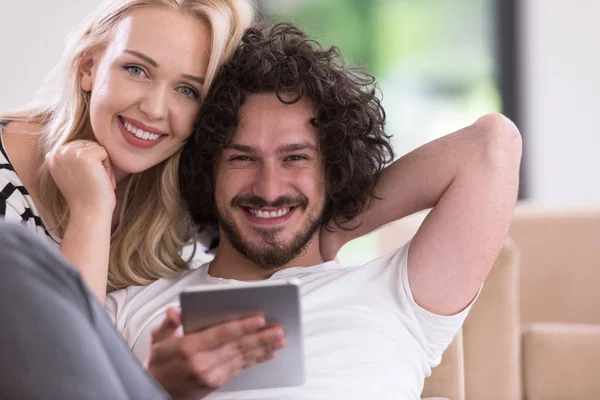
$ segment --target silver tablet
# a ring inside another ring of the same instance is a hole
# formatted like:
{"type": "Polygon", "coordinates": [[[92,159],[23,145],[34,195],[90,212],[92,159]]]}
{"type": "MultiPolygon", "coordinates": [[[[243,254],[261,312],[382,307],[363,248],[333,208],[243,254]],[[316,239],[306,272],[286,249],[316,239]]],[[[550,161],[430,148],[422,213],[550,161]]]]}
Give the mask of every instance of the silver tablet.
{"type": "Polygon", "coordinates": [[[305,384],[305,372],[299,285],[296,281],[273,282],[266,281],[255,283],[193,286],[183,291],[180,296],[184,332],[189,333],[198,331],[219,323],[260,313],[264,314],[268,324],[277,323],[283,327],[287,345],[277,352],[277,356],[273,359],[246,369],[218,390],[219,392],[297,386],[305,384]]]}

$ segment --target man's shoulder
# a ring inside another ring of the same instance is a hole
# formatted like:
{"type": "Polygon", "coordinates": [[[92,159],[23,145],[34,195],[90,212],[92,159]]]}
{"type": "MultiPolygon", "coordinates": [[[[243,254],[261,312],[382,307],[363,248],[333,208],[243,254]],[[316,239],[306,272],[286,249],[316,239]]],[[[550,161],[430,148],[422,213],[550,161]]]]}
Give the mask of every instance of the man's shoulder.
{"type": "Polygon", "coordinates": [[[353,263],[353,257],[345,257],[342,255],[337,263],[329,262],[330,267],[317,270],[313,268],[309,273],[315,280],[320,276],[332,282],[335,280],[351,281],[358,285],[383,285],[390,288],[390,282],[403,282],[402,277],[406,272],[407,255],[409,243],[406,244],[394,250],[381,255],[369,261],[353,263]]]}
{"type": "Polygon", "coordinates": [[[362,267],[373,267],[378,266],[382,267],[393,266],[401,266],[407,262],[407,258],[408,252],[410,245],[410,240],[408,242],[397,248],[387,252],[379,255],[375,258],[359,266],[362,267]]]}
{"type": "Polygon", "coordinates": [[[155,304],[170,301],[177,296],[184,288],[198,283],[208,267],[208,263],[195,267],[192,265],[190,270],[180,273],[176,276],[168,278],[162,278],[157,280],[146,286],[130,286],[124,289],[118,290],[107,294],[106,301],[107,308],[114,315],[125,309],[134,311],[147,307],[154,307],[155,304]]]}
{"type": "Polygon", "coordinates": [[[173,276],[159,279],[146,286],[134,286],[127,288],[133,294],[145,292],[152,293],[162,293],[166,291],[179,288],[202,283],[203,279],[207,272],[209,262],[197,262],[196,260],[192,260],[189,265],[188,270],[180,272],[173,276]]]}

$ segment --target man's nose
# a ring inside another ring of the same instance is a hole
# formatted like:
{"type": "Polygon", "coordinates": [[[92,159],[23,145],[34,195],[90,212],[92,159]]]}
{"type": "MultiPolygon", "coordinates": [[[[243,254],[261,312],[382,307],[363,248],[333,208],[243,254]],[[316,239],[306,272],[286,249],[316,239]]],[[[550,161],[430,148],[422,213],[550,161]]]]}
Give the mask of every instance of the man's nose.
{"type": "Polygon", "coordinates": [[[261,165],[257,172],[253,186],[253,190],[254,194],[269,202],[273,202],[284,193],[284,187],[287,177],[284,176],[284,173],[277,163],[270,161],[264,161],[261,165]]]}

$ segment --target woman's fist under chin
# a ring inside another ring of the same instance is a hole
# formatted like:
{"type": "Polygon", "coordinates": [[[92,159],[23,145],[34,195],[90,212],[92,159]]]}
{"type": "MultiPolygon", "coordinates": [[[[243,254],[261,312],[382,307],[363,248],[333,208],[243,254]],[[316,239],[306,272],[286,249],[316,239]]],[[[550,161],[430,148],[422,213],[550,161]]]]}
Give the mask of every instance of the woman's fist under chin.
{"type": "Polygon", "coordinates": [[[116,184],[113,168],[105,148],[96,142],[88,140],[77,140],[65,144],[48,153],[45,159],[46,165],[55,182],[67,201],[71,213],[76,212],[113,212],[116,204],[115,192],[116,184]]]}

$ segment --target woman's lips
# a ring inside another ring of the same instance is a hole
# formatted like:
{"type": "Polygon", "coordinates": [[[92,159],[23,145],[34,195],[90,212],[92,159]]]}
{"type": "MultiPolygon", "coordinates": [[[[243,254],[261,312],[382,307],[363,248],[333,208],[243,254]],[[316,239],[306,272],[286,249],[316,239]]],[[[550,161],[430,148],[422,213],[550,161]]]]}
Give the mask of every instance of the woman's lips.
{"type": "Polygon", "coordinates": [[[158,139],[152,140],[139,138],[132,132],[127,129],[124,124],[126,120],[122,117],[117,117],[117,123],[119,128],[125,140],[131,145],[137,148],[146,149],[153,148],[163,140],[169,136],[165,134],[161,134],[158,139]]]}

